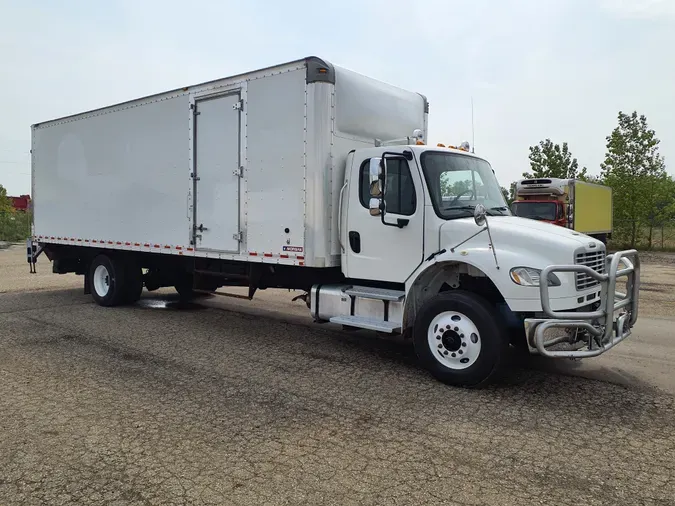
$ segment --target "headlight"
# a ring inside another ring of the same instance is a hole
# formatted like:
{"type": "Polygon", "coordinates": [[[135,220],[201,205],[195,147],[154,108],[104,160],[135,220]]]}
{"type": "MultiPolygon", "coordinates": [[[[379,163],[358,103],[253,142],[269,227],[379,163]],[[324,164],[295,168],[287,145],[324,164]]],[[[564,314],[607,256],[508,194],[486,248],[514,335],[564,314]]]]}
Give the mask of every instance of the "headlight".
{"type": "MultiPolygon", "coordinates": [[[[519,285],[523,286],[538,287],[540,283],[540,278],[541,270],[527,267],[516,267],[510,270],[510,276],[513,282],[519,285]]],[[[548,286],[560,286],[561,284],[560,279],[555,274],[551,273],[548,280],[548,286]]]]}

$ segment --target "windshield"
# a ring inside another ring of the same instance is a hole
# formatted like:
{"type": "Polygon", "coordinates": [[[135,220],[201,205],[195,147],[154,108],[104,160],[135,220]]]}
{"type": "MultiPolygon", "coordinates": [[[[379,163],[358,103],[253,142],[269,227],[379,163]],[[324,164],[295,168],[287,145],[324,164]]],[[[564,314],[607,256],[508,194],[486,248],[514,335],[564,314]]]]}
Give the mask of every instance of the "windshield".
{"type": "Polygon", "coordinates": [[[538,220],[555,221],[556,219],[557,204],[554,202],[514,202],[512,205],[513,212],[516,216],[538,220]]]}
{"type": "Polygon", "coordinates": [[[421,163],[435,210],[441,218],[450,219],[472,216],[473,210],[478,203],[484,205],[490,215],[511,215],[500,187],[489,163],[484,160],[470,156],[440,151],[425,151],[421,156],[421,163]]]}

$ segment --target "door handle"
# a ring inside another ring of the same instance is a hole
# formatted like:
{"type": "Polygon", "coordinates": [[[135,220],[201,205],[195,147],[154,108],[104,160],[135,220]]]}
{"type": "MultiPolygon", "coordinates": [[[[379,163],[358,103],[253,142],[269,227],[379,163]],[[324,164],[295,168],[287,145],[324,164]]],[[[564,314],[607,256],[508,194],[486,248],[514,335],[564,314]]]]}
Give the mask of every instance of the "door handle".
{"type": "Polygon", "coordinates": [[[208,228],[204,227],[201,223],[197,229],[201,232],[208,230],[208,228]]]}
{"type": "Polygon", "coordinates": [[[361,245],[360,236],[359,232],[355,231],[349,231],[349,242],[350,246],[354,253],[360,253],[361,249],[361,245]]]}

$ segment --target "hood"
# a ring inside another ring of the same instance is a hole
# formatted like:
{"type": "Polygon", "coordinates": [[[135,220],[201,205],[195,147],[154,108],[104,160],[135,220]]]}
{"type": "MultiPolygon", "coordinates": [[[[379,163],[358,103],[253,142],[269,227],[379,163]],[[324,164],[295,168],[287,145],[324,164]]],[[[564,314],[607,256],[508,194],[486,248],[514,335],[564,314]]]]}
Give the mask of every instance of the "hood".
{"type": "MultiPolygon", "coordinates": [[[[575,251],[583,250],[600,251],[604,250],[604,245],[599,241],[575,231],[545,222],[511,216],[488,216],[488,222],[494,246],[498,254],[500,250],[509,252],[517,256],[521,255],[536,258],[546,265],[553,263],[564,264],[573,263],[575,251]]],[[[452,248],[480,230],[472,218],[462,218],[443,222],[440,232],[441,247],[452,248]]],[[[487,232],[483,232],[462,245],[460,249],[467,248],[485,247],[488,241],[487,232]]]]}

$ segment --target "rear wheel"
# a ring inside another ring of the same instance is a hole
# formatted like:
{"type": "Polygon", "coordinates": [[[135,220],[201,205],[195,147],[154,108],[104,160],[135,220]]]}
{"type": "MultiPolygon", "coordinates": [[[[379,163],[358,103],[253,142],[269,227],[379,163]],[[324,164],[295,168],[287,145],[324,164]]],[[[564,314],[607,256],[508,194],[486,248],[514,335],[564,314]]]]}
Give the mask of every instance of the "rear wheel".
{"type": "Polygon", "coordinates": [[[508,340],[493,307],[481,297],[470,292],[460,291],[448,291],[439,294],[426,302],[419,311],[414,330],[414,342],[416,352],[421,362],[431,373],[434,377],[447,384],[468,387],[476,387],[487,383],[496,376],[503,361],[508,345],[508,340]]]}
{"type": "Polygon", "coordinates": [[[126,266],[125,272],[126,276],[126,290],[125,303],[133,304],[141,298],[143,287],[143,272],[139,265],[135,262],[132,262],[126,266]]]}
{"type": "Polygon", "coordinates": [[[95,302],[100,305],[108,307],[122,304],[126,301],[127,293],[127,281],[123,262],[118,259],[112,258],[105,255],[99,255],[91,262],[89,274],[90,291],[95,302]]]}

